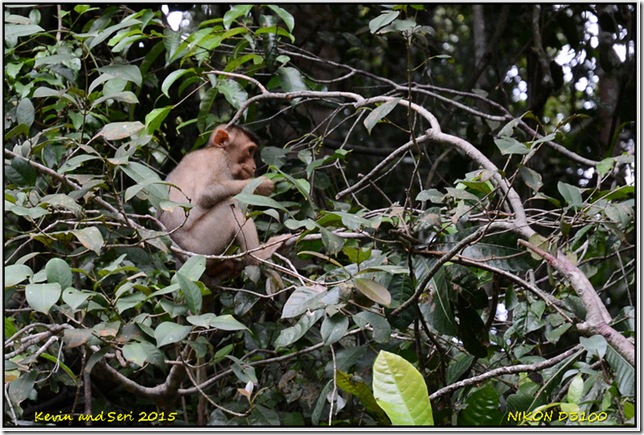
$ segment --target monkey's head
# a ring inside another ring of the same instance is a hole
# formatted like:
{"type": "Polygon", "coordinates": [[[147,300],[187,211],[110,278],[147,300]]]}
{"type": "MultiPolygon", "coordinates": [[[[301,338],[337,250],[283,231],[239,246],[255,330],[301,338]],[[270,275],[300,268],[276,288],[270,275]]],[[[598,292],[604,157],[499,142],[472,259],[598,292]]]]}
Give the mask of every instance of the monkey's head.
{"type": "Polygon", "coordinates": [[[230,163],[230,167],[233,178],[243,180],[253,178],[256,169],[256,165],[254,159],[257,148],[256,139],[254,135],[242,127],[234,126],[226,128],[225,126],[218,126],[213,131],[210,137],[207,147],[216,147],[225,151],[230,163]]]}

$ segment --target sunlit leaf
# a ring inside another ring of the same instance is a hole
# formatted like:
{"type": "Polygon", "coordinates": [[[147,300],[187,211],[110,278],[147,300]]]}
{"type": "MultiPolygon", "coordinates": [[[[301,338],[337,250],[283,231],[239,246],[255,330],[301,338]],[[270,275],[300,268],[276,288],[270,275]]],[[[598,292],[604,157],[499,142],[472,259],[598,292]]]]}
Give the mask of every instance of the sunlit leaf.
{"type": "Polygon", "coordinates": [[[414,366],[402,357],[386,351],[380,351],[373,365],[373,392],[377,403],[387,414],[393,425],[406,426],[434,426],[432,409],[429,399],[427,387],[422,376],[414,366]]]}

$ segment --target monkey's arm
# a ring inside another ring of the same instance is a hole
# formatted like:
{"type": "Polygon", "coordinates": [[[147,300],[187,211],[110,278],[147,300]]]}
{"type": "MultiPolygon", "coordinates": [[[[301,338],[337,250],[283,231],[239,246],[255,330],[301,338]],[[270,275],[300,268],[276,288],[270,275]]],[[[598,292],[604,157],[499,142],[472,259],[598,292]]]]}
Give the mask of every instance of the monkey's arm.
{"type": "MultiPolygon", "coordinates": [[[[208,209],[213,207],[231,197],[240,193],[252,179],[245,180],[227,180],[208,186],[196,200],[199,206],[208,209]]],[[[273,191],[273,182],[265,178],[262,183],[257,187],[256,192],[257,194],[268,195],[273,191]]]]}

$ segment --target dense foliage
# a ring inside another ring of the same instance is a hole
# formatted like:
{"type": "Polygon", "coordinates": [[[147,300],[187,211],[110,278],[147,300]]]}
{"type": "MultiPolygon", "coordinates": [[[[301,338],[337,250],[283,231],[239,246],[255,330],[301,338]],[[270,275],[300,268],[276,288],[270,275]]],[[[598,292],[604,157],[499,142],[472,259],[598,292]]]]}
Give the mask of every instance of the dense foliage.
{"type": "Polygon", "coordinates": [[[4,353],[5,369],[4,420],[6,425],[343,425],[434,424],[443,426],[508,425],[626,425],[635,423],[635,250],[633,162],[635,131],[634,5],[327,5],[202,6],[182,12],[180,25],[172,29],[167,12],[138,5],[63,5],[57,6],[6,6],[4,13],[4,353]],[[171,207],[163,179],[183,154],[204,144],[213,126],[230,122],[243,123],[261,137],[261,172],[278,186],[271,198],[242,193],[238,197],[246,213],[254,217],[263,241],[276,234],[293,234],[284,248],[266,264],[246,268],[242,274],[211,290],[199,281],[206,259],[197,255],[178,267],[177,251],[155,216],[171,207]]]}

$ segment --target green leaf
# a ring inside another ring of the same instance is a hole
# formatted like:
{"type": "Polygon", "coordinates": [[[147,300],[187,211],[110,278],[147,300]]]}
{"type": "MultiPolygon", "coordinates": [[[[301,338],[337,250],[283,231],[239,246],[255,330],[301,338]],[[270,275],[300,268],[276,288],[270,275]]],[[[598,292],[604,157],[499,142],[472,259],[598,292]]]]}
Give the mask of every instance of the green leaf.
{"type": "Polygon", "coordinates": [[[71,232],[78,240],[82,245],[89,249],[93,251],[98,255],[100,255],[100,251],[104,244],[104,240],[101,233],[97,227],[90,227],[77,230],[72,230],[71,232]]]}
{"type": "Polygon", "coordinates": [[[391,295],[387,289],[382,285],[373,280],[362,278],[354,278],[354,283],[358,291],[371,300],[386,307],[389,307],[391,303],[391,295]]]}
{"type": "Polygon", "coordinates": [[[543,185],[541,174],[525,166],[521,166],[519,169],[519,173],[522,179],[524,180],[525,184],[535,192],[538,192],[543,185]]]}
{"type": "Polygon", "coordinates": [[[91,108],[92,109],[96,108],[100,104],[106,101],[111,100],[121,102],[128,104],[137,104],[139,103],[138,99],[134,93],[130,91],[121,91],[123,92],[110,93],[103,96],[97,99],[92,103],[91,108]]]}
{"type": "Polygon", "coordinates": [[[94,294],[86,291],[80,291],[70,287],[63,290],[62,295],[62,300],[73,310],[77,309],[94,294]]]}
{"type": "Polygon", "coordinates": [[[38,370],[30,370],[26,373],[22,373],[19,378],[9,383],[7,389],[8,397],[14,405],[18,405],[23,401],[32,396],[34,392],[34,385],[40,373],[38,370]]]}
{"type": "Polygon", "coordinates": [[[595,335],[588,338],[584,337],[580,337],[580,342],[586,350],[590,356],[597,357],[601,360],[603,359],[606,353],[608,344],[606,340],[603,336],[599,335],[595,335]]]}
{"type": "Polygon", "coordinates": [[[115,305],[117,311],[120,315],[127,310],[136,307],[140,304],[149,298],[143,293],[135,293],[125,296],[119,297],[115,305]]]}
{"type": "MultiPolygon", "coordinates": [[[[272,35],[278,35],[286,37],[290,39],[291,43],[295,43],[295,37],[290,33],[284,29],[280,27],[276,26],[272,26],[268,27],[262,27],[255,31],[255,35],[267,34],[272,35]]],[[[252,55],[251,59],[255,59],[257,57],[252,55]]]]}
{"type": "Polygon", "coordinates": [[[155,207],[162,201],[168,199],[168,191],[167,186],[162,183],[162,181],[157,173],[148,167],[138,162],[131,161],[120,166],[123,171],[132,179],[136,182],[141,185],[138,189],[144,193],[143,199],[147,199],[145,195],[149,195],[151,201],[155,207]]]}
{"type": "Polygon", "coordinates": [[[132,26],[136,24],[141,24],[140,20],[132,19],[126,19],[126,20],[102,30],[98,32],[98,35],[94,38],[92,38],[90,42],[88,47],[90,51],[96,46],[108,38],[114,33],[121,29],[132,26]]]}
{"type": "Polygon", "coordinates": [[[201,291],[197,285],[192,281],[183,276],[180,272],[177,272],[176,276],[178,284],[180,285],[183,295],[189,310],[194,314],[200,313],[202,306],[202,296],[201,291]]]}
{"type": "Polygon", "coordinates": [[[612,169],[615,163],[615,159],[611,157],[609,157],[602,160],[596,165],[596,169],[600,177],[602,177],[602,178],[608,174],[612,169]]]}
{"type": "Polygon", "coordinates": [[[67,262],[59,258],[51,258],[47,263],[45,267],[46,274],[48,282],[53,283],[58,283],[62,289],[63,288],[71,287],[73,278],[71,269],[67,262]]]}
{"type": "Polygon", "coordinates": [[[289,211],[278,202],[271,198],[261,195],[251,194],[245,193],[241,193],[234,196],[234,198],[243,203],[249,205],[265,207],[277,209],[287,212],[289,211]]]}
{"type": "Polygon", "coordinates": [[[530,149],[526,145],[511,137],[499,137],[494,139],[495,143],[503,155],[514,154],[524,155],[529,153],[530,149]]]}
{"type": "Polygon", "coordinates": [[[99,68],[98,71],[108,75],[111,78],[119,78],[123,80],[131,82],[135,84],[140,87],[143,81],[141,72],[138,66],[134,65],[119,64],[117,65],[110,65],[99,68]]]}
{"type": "Polygon", "coordinates": [[[221,330],[230,331],[249,330],[247,327],[237,320],[231,315],[227,314],[218,316],[213,313],[205,313],[205,314],[189,316],[185,319],[190,323],[196,326],[200,326],[206,328],[216,328],[221,330]]]}
{"type": "Polygon", "coordinates": [[[557,185],[557,189],[564,199],[568,205],[575,206],[580,206],[584,204],[581,193],[581,189],[575,186],[559,181],[557,185]]]}
{"type": "Polygon", "coordinates": [[[27,126],[27,127],[31,127],[35,119],[35,110],[33,104],[29,98],[24,98],[20,100],[20,101],[16,109],[16,116],[18,124],[23,124],[27,126]]]}
{"type": "Polygon", "coordinates": [[[43,28],[37,25],[33,24],[22,24],[18,25],[5,23],[4,26],[4,37],[5,41],[6,41],[20,37],[29,36],[40,32],[44,32],[43,28]]]}
{"type": "Polygon", "coordinates": [[[324,344],[327,345],[333,344],[343,338],[348,329],[349,323],[348,319],[343,313],[337,313],[332,316],[326,316],[323,321],[321,326],[320,331],[324,344]]]}
{"type": "Polygon", "coordinates": [[[391,327],[386,318],[374,313],[366,311],[362,311],[352,316],[353,320],[357,326],[364,330],[370,324],[372,331],[373,340],[378,343],[388,343],[391,338],[391,327]]]}
{"type": "Polygon", "coordinates": [[[612,346],[607,346],[606,360],[613,370],[615,376],[614,378],[621,395],[627,397],[634,397],[636,384],[635,379],[635,370],[625,358],[616,351],[614,350],[612,346]]]}
{"type": "Polygon", "coordinates": [[[567,394],[567,399],[566,399],[568,403],[576,404],[580,404],[583,392],[584,384],[583,378],[581,373],[578,373],[573,379],[569,386],[567,394]]]}
{"type": "Polygon", "coordinates": [[[451,306],[450,297],[450,291],[445,274],[444,268],[439,268],[430,281],[432,288],[430,295],[429,316],[431,325],[440,333],[453,336],[457,335],[457,326],[454,319],[454,314],[451,306]]]}
{"type": "Polygon", "coordinates": [[[344,239],[325,228],[316,224],[320,232],[323,244],[326,250],[329,255],[334,255],[341,251],[344,245],[344,239]]]}
{"type": "Polygon", "coordinates": [[[386,414],[376,401],[369,386],[358,377],[350,375],[339,370],[336,370],[337,385],[344,391],[357,397],[363,405],[367,411],[373,414],[377,417],[379,423],[383,425],[392,425],[386,414]]]}
{"type": "Polygon", "coordinates": [[[188,69],[179,69],[172,72],[165,78],[161,86],[162,93],[169,97],[169,90],[173,83],[178,79],[184,75],[190,73],[194,73],[194,68],[188,69]]]}
{"type": "Polygon", "coordinates": [[[320,309],[310,313],[308,313],[302,316],[296,325],[282,330],[276,339],[274,345],[276,349],[285,348],[299,340],[324,314],[324,310],[320,309]]]}
{"type": "Polygon", "coordinates": [[[227,80],[222,80],[217,83],[217,89],[223,94],[226,99],[235,109],[239,109],[243,103],[248,100],[248,94],[235,80],[225,79],[227,80]]]}
{"type": "Polygon", "coordinates": [[[4,267],[4,288],[12,287],[33,276],[33,271],[29,266],[22,264],[14,264],[4,267]]]}
{"type": "Polygon", "coordinates": [[[25,288],[26,300],[30,307],[36,311],[48,314],[52,306],[57,303],[61,295],[61,286],[57,283],[46,283],[42,284],[28,284],[25,288]]]}
{"type": "Polygon", "coordinates": [[[472,362],[475,358],[475,356],[462,352],[457,356],[455,357],[449,365],[446,372],[446,381],[447,385],[453,384],[453,383],[458,381],[461,377],[470,367],[472,362]]]}
{"type": "Polygon", "coordinates": [[[146,132],[151,135],[158,130],[165,119],[170,112],[173,108],[173,106],[167,106],[162,108],[157,108],[148,113],[145,118],[146,132]]]}
{"type": "Polygon", "coordinates": [[[49,214],[49,211],[41,207],[25,207],[12,205],[6,209],[17,216],[23,216],[28,217],[34,220],[49,214]]]}
{"type": "Polygon", "coordinates": [[[70,62],[77,63],[77,66],[80,66],[80,61],[76,55],[70,54],[56,54],[48,56],[36,58],[34,66],[37,67],[45,65],[57,65],[70,62]]]}
{"type": "Polygon", "coordinates": [[[200,279],[206,269],[206,259],[202,256],[191,256],[181,267],[177,272],[182,274],[186,278],[193,281],[200,279]]]}
{"type": "Polygon", "coordinates": [[[401,99],[402,98],[396,98],[382,104],[370,112],[363,122],[370,135],[371,131],[376,124],[384,118],[397,106],[401,99]]]}
{"type": "Polygon", "coordinates": [[[293,92],[304,91],[308,89],[306,85],[302,76],[301,72],[295,68],[291,67],[280,67],[277,72],[279,76],[282,89],[286,92],[293,92]]]}
{"type": "Polygon", "coordinates": [[[228,11],[224,14],[223,21],[224,28],[227,30],[230,29],[231,25],[237,18],[246,16],[252,9],[253,5],[235,5],[228,11]]]}
{"type": "Polygon", "coordinates": [[[62,164],[58,170],[58,173],[62,174],[68,172],[72,171],[76,169],[81,166],[84,162],[92,160],[99,159],[99,156],[84,154],[80,154],[82,155],[75,156],[69,159],[62,164]]]}
{"type": "Polygon", "coordinates": [[[116,122],[105,125],[97,135],[98,137],[102,136],[108,141],[125,139],[134,135],[142,131],[146,126],[137,120],[132,122],[116,122]]]}
{"type": "Polygon", "coordinates": [[[176,343],[187,337],[192,330],[191,326],[177,324],[177,323],[167,321],[162,323],[155,329],[154,334],[158,348],[169,344],[176,343]]]}
{"type": "Polygon", "coordinates": [[[325,304],[322,299],[329,294],[326,291],[310,287],[297,287],[291,294],[284,305],[281,318],[284,319],[296,317],[306,312],[307,310],[314,311],[325,306],[325,304]]]}
{"type": "Polygon", "coordinates": [[[373,19],[369,22],[369,28],[371,33],[374,34],[378,32],[379,30],[393,22],[399,15],[399,11],[393,11],[391,12],[384,13],[377,17],[373,19]]]}
{"type": "Polygon", "coordinates": [[[480,389],[469,396],[466,401],[466,407],[458,415],[458,426],[499,426],[503,418],[498,392],[492,386],[488,385],[480,389]]]}
{"type": "Polygon", "coordinates": [[[429,399],[427,387],[422,376],[413,365],[400,356],[384,351],[380,351],[374,363],[373,370],[373,390],[376,401],[389,417],[393,425],[410,426],[434,426],[432,410],[429,399]]]}
{"type": "Polygon", "coordinates": [[[127,343],[122,347],[123,357],[127,360],[141,367],[145,364],[148,354],[147,356],[146,348],[140,343],[127,343]]]}
{"type": "Polygon", "coordinates": [[[289,12],[282,8],[276,5],[267,5],[267,7],[277,14],[284,22],[288,28],[289,32],[293,31],[295,25],[295,21],[293,16],[289,12]]]}

